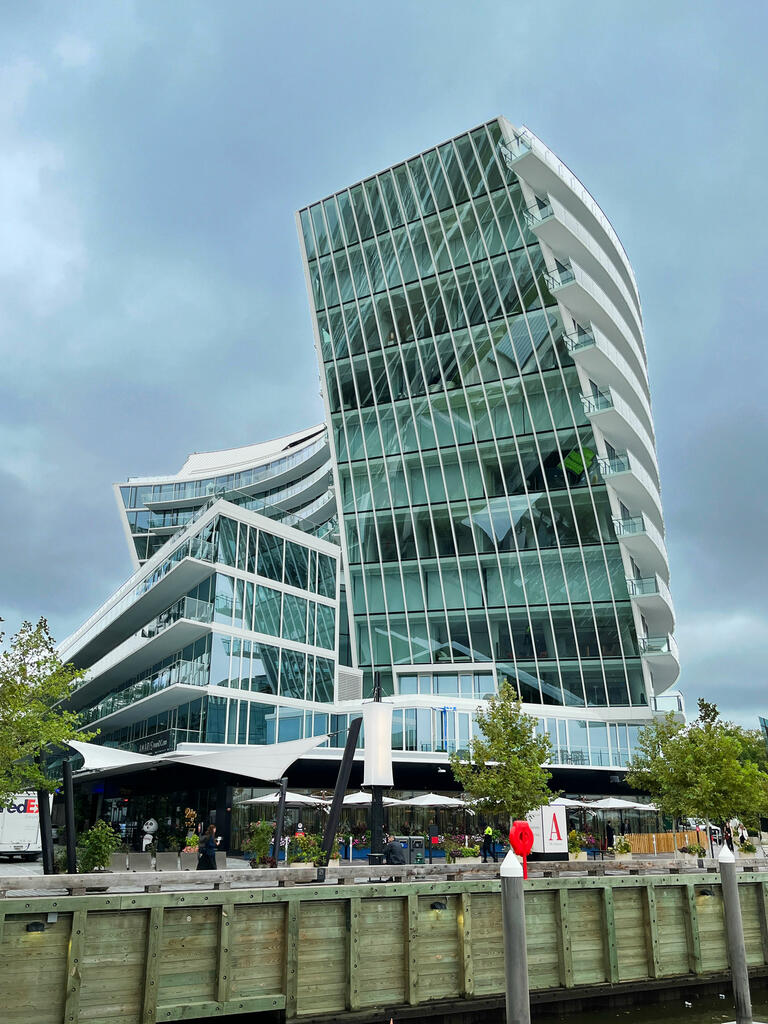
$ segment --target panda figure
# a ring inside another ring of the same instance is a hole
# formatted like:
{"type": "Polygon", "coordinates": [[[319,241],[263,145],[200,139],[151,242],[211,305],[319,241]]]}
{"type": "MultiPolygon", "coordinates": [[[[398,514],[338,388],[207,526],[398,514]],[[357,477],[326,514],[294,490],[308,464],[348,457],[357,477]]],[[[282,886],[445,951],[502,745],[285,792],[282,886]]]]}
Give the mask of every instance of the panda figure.
{"type": "Polygon", "coordinates": [[[142,843],[142,852],[146,852],[147,850],[154,840],[158,829],[158,823],[153,817],[145,821],[142,827],[143,836],[142,843]]]}

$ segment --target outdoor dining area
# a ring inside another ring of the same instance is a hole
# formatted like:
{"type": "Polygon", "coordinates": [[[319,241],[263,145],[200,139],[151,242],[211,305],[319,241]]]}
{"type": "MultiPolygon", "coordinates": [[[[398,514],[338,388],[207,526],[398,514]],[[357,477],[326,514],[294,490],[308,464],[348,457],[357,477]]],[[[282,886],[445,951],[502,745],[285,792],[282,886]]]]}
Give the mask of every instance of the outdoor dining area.
{"type": "MultiPolygon", "coordinates": [[[[398,792],[398,796],[384,796],[385,831],[401,836],[418,835],[438,837],[433,853],[442,857],[444,835],[461,836],[468,845],[480,840],[483,830],[490,824],[502,848],[510,825],[503,814],[489,814],[475,810],[470,802],[453,794],[398,792]]],[[[610,848],[615,835],[625,835],[638,853],[664,852],[675,847],[672,838],[654,843],[653,835],[663,835],[661,817],[655,804],[616,797],[582,799],[562,796],[552,800],[553,805],[565,806],[568,828],[588,836],[588,847],[592,856],[600,856],[610,848]]],[[[361,790],[346,795],[343,801],[343,811],[338,833],[342,855],[346,860],[366,857],[370,839],[369,824],[371,793],[361,790]]],[[[304,793],[288,791],[286,799],[285,835],[302,834],[323,834],[331,801],[331,793],[304,793]]],[[[251,822],[273,819],[279,798],[278,791],[235,790],[233,804],[231,852],[240,850],[251,822]]]]}
{"type": "MultiPolygon", "coordinates": [[[[385,831],[402,836],[437,834],[461,834],[470,838],[474,832],[481,831],[477,815],[468,802],[455,796],[433,793],[406,794],[401,792],[399,797],[383,797],[385,831]]],[[[362,790],[345,795],[343,802],[343,811],[338,833],[345,859],[366,857],[370,840],[369,823],[372,794],[362,790]]],[[[331,803],[331,793],[311,794],[288,791],[286,795],[286,817],[283,834],[289,836],[298,832],[318,835],[323,833],[331,803]]],[[[273,818],[280,796],[279,791],[260,792],[248,796],[249,790],[236,790],[233,796],[231,852],[241,849],[250,823],[273,818]]],[[[500,818],[499,823],[504,835],[508,827],[500,818]]]]}

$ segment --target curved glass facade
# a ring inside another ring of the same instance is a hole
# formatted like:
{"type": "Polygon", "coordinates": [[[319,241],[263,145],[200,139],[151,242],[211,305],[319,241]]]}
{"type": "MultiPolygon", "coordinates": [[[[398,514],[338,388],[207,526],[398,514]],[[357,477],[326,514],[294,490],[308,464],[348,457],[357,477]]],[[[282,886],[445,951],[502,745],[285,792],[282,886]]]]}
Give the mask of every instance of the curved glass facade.
{"type": "MultiPolygon", "coordinates": [[[[575,359],[569,336],[591,327],[569,316],[558,294],[574,275],[566,255],[541,242],[529,210],[536,197],[509,158],[507,122],[493,121],[302,210],[299,219],[338,480],[341,535],[353,623],[350,638],[369,693],[377,671],[387,693],[405,693],[415,670],[494,666],[496,677],[512,680],[527,703],[604,708],[648,705],[653,681],[641,653],[646,631],[627,578],[644,576],[621,545],[614,521],[630,511],[609,486],[602,466],[622,455],[595,423],[606,381],[594,382],[575,359]]],[[[614,290],[625,300],[630,293],[623,277],[614,290]]],[[[615,245],[612,258],[628,276],[615,245]]]]}

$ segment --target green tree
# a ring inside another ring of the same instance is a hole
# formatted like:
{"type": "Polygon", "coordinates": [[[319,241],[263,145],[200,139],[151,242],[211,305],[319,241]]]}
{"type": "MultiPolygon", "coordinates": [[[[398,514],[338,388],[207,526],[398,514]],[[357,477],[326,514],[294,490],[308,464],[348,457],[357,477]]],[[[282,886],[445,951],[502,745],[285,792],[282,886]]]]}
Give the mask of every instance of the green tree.
{"type": "Polygon", "coordinates": [[[768,775],[749,757],[750,747],[743,737],[743,731],[731,723],[721,720],[716,706],[700,699],[698,719],[686,726],[676,722],[671,714],[655,721],[641,730],[637,748],[629,767],[626,780],[632,787],[648,792],[662,812],[674,819],[686,817],[723,823],[735,818],[754,826],[761,815],[768,815],[768,775]]]}
{"type": "MultiPolygon", "coordinates": [[[[41,618],[36,626],[25,621],[5,650],[0,653],[0,806],[6,805],[14,794],[28,790],[45,789],[52,791],[59,782],[47,775],[45,769],[38,766],[35,759],[47,748],[57,746],[76,735],[78,727],[78,714],[62,709],[60,702],[68,696],[83,673],[69,664],[63,664],[57,653],[45,619],[41,618]]],[[[88,739],[90,734],[80,733],[78,739],[88,739]]]]}
{"type": "Polygon", "coordinates": [[[529,812],[549,802],[554,795],[547,784],[552,775],[541,766],[551,754],[551,745],[547,737],[536,734],[537,719],[523,713],[520,698],[509,683],[502,683],[499,694],[487,702],[487,707],[475,713],[481,736],[472,739],[469,755],[456,753],[451,756],[451,765],[454,776],[465,792],[475,799],[478,808],[491,812],[506,812],[510,820],[524,819],[529,812]]]}

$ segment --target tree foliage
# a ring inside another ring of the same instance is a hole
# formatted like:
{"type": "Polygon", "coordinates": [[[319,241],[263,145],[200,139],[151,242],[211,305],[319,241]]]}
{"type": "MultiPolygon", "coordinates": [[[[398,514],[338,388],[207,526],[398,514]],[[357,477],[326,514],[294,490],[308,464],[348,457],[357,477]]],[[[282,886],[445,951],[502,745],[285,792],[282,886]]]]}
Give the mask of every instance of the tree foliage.
{"type": "MultiPolygon", "coordinates": [[[[29,622],[24,622],[5,650],[0,653],[0,806],[6,805],[14,794],[30,790],[55,788],[57,780],[50,778],[35,760],[47,747],[54,747],[75,736],[79,724],[77,714],[62,709],[59,703],[68,696],[83,673],[72,666],[63,664],[57,653],[45,619],[41,618],[35,627],[29,622]]],[[[80,733],[78,739],[88,739],[90,735],[80,733]]]]}
{"type": "Polygon", "coordinates": [[[662,812],[676,819],[682,817],[723,822],[736,818],[745,823],[755,825],[760,817],[768,815],[768,775],[752,758],[758,753],[751,733],[721,719],[716,705],[699,699],[699,716],[689,725],[678,723],[672,714],[656,720],[641,730],[637,748],[628,770],[627,781],[632,787],[648,792],[662,812]]]}
{"type": "Polygon", "coordinates": [[[477,712],[476,716],[481,736],[472,739],[469,759],[464,755],[456,753],[451,756],[451,765],[454,776],[465,792],[474,798],[479,808],[491,812],[506,812],[511,820],[522,819],[531,811],[549,802],[554,795],[547,785],[552,775],[541,766],[550,757],[551,745],[547,737],[536,734],[536,719],[522,712],[520,698],[509,683],[503,683],[498,695],[489,700],[486,708],[477,712]]]}

